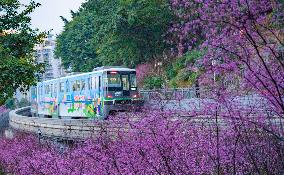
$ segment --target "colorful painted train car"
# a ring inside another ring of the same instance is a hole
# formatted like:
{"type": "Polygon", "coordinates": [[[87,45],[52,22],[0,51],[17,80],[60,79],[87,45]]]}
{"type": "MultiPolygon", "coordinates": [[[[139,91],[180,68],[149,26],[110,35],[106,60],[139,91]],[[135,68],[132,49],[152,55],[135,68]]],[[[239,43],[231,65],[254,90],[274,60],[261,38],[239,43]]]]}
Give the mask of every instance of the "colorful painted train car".
{"type": "Polygon", "coordinates": [[[99,68],[95,68],[93,72],[83,73],[40,82],[38,82],[36,87],[31,87],[31,105],[32,103],[31,111],[33,116],[61,118],[99,118],[104,119],[111,113],[117,111],[122,111],[137,110],[143,105],[143,101],[138,92],[136,80],[136,73],[135,69],[132,69],[120,67],[101,67],[99,68]]]}

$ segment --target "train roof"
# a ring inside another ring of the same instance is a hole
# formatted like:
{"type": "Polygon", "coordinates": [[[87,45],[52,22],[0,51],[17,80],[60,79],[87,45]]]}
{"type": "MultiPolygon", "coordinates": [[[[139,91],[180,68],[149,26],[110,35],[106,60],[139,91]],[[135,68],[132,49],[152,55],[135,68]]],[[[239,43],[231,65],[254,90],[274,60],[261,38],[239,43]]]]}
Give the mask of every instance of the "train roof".
{"type": "Polygon", "coordinates": [[[127,67],[115,66],[106,66],[108,67],[103,66],[105,67],[100,67],[96,68],[91,72],[86,72],[82,73],[78,72],[77,73],[73,75],[69,75],[62,77],[54,79],[46,80],[47,81],[43,81],[41,82],[47,83],[52,82],[56,80],[61,80],[69,78],[80,77],[80,76],[89,75],[94,73],[98,73],[108,71],[136,71],[135,69],[125,68],[127,67]]]}

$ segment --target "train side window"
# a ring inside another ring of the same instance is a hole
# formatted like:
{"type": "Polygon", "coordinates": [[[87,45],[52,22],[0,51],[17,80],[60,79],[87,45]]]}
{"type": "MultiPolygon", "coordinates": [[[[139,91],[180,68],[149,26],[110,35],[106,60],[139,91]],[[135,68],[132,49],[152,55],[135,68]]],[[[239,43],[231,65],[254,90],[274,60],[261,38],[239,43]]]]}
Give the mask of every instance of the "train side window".
{"type": "Polygon", "coordinates": [[[38,98],[39,98],[41,94],[40,93],[40,87],[38,86],[36,86],[37,94],[38,94],[38,98]]]}
{"type": "Polygon", "coordinates": [[[95,77],[95,89],[98,89],[99,86],[98,81],[99,78],[97,77],[95,77]]]}
{"type": "Polygon", "coordinates": [[[39,95],[42,96],[43,94],[43,86],[40,86],[39,89],[39,95]]]}
{"type": "Polygon", "coordinates": [[[45,91],[45,94],[49,94],[50,90],[50,85],[45,85],[45,89],[44,87],[45,91]]]}
{"type": "Polygon", "coordinates": [[[106,77],[102,79],[105,81],[103,81],[104,83],[104,87],[108,87],[108,78],[106,77]]]}
{"type": "Polygon", "coordinates": [[[98,89],[102,88],[101,87],[101,76],[99,76],[98,79],[98,89]]]}
{"type": "Polygon", "coordinates": [[[129,80],[128,75],[122,75],[122,80],[123,90],[129,90],[129,80]]]}
{"type": "Polygon", "coordinates": [[[130,86],[133,87],[137,87],[137,84],[136,81],[137,83],[136,79],[136,75],[134,74],[130,74],[130,86]]]}
{"type": "Polygon", "coordinates": [[[81,81],[81,90],[85,90],[85,80],[83,78],[81,81]]]}
{"type": "Polygon", "coordinates": [[[96,83],[97,85],[96,80],[96,76],[93,76],[92,79],[92,89],[96,89],[96,83]]]}
{"type": "Polygon", "coordinates": [[[66,82],[66,92],[70,92],[70,87],[68,79],[66,82]]]}
{"type": "Polygon", "coordinates": [[[64,92],[64,82],[60,82],[60,83],[59,87],[60,85],[59,90],[60,92],[64,92]]]}
{"type": "Polygon", "coordinates": [[[36,95],[36,89],[37,88],[33,87],[31,89],[31,95],[34,96],[36,95]]]}
{"type": "Polygon", "coordinates": [[[49,92],[51,95],[52,97],[53,93],[53,84],[50,84],[50,92],[49,92]]]}
{"type": "Polygon", "coordinates": [[[77,86],[76,81],[72,81],[74,82],[71,82],[72,86],[72,90],[75,91],[76,91],[77,86]]]}
{"type": "Polygon", "coordinates": [[[92,88],[92,79],[90,78],[88,78],[87,82],[88,80],[88,89],[91,90],[92,88]]]}
{"type": "Polygon", "coordinates": [[[80,80],[76,80],[76,85],[77,83],[76,87],[76,91],[80,91],[81,87],[81,83],[80,80]]]}
{"type": "Polygon", "coordinates": [[[57,93],[57,84],[54,84],[54,90],[53,88],[54,91],[55,96],[57,93]]]}

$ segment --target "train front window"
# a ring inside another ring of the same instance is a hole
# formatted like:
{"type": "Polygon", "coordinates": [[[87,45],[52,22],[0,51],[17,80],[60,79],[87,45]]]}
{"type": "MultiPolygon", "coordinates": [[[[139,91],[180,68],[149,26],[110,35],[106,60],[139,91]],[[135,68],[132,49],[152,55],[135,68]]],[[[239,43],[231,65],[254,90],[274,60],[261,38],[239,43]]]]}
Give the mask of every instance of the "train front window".
{"type": "Polygon", "coordinates": [[[108,79],[107,77],[108,81],[108,87],[115,87],[113,88],[117,87],[121,87],[121,83],[120,74],[116,73],[117,74],[108,74],[108,79]]]}
{"type": "Polygon", "coordinates": [[[125,91],[136,90],[137,87],[136,78],[135,72],[127,72],[109,71],[107,74],[107,85],[108,91],[125,91]]]}
{"type": "Polygon", "coordinates": [[[128,75],[122,75],[121,78],[122,76],[122,80],[123,90],[127,90],[128,92],[129,88],[129,80],[128,75]]]}
{"type": "Polygon", "coordinates": [[[136,75],[134,74],[130,74],[130,83],[131,89],[134,88],[138,87],[137,86],[137,84],[136,81],[137,83],[136,79],[136,75]]]}

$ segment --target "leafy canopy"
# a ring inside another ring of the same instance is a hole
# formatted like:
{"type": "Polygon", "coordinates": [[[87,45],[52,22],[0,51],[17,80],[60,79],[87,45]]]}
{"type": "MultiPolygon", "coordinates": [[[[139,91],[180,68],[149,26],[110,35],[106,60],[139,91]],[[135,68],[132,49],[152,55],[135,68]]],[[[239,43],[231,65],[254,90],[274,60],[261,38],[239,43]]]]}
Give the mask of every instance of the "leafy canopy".
{"type": "Polygon", "coordinates": [[[36,80],[35,73],[41,71],[42,65],[36,65],[32,56],[33,52],[33,48],[35,44],[39,43],[44,34],[30,28],[30,17],[28,16],[34,9],[40,5],[32,1],[27,5],[23,5],[17,0],[1,0],[0,3],[0,73],[0,104],[4,104],[5,100],[12,96],[17,88],[20,88],[22,91],[29,88],[30,85],[34,84],[36,80]]]}
{"type": "Polygon", "coordinates": [[[62,58],[63,65],[67,68],[71,67],[73,71],[89,71],[96,66],[107,65],[124,65],[132,67],[140,63],[159,58],[168,47],[164,40],[164,36],[173,18],[172,12],[170,11],[168,2],[165,0],[156,1],[152,0],[117,0],[113,1],[99,0],[90,0],[83,4],[78,13],[73,13],[73,17],[71,21],[66,21],[64,31],[58,37],[57,42],[56,55],[62,58]]]}

